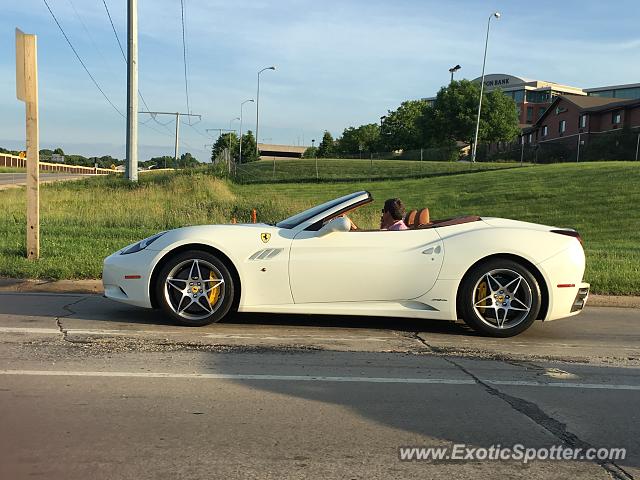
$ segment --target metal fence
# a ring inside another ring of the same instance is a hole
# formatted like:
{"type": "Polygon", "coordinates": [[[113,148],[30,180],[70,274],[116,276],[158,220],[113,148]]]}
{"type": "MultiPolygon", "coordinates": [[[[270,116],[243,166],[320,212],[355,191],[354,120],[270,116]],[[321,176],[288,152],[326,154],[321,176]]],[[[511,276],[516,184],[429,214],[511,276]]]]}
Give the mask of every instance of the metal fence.
{"type": "Polygon", "coordinates": [[[339,153],[331,154],[331,158],[346,159],[369,159],[392,160],[407,160],[430,161],[453,161],[461,159],[460,148],[452,146],[446,147],[439,147],[392,151],[361,151],[354,153],[339,153]]]}
{"type": "Polygon", "coordinates": [[[568,136],[557,139],[530,144],[510,144],[497,149],[491,149],[484,145],[479,145],[477,159],[481,161],[508,161],[538,163],[580,162],[599,161],[638,161],[640,157],[640,131],[633,130],[598,133],[582,133],[568,136]]]}
{"type": "MultiPolygon", "coordinates": [[[[40,171],[45,171],[65,173],[90,174],[106,174],[115,173],[115,170],[93,167],[89,167],[57,163],[39,162],[40,171]]],[[[26,158],[5,154],[0,154],[0,167],[18,168],[21,169],[26,168],[26,158]]]]}

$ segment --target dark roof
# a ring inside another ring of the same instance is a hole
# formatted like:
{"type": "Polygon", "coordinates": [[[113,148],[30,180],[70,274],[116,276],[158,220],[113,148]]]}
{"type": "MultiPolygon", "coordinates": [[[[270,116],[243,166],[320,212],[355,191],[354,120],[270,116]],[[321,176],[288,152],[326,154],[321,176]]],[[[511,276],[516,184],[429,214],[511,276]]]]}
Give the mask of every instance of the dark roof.
{"type": "Polygon", "coordinates": [[[581,109],[588,109],[602,107],[607,106],[611,104],[620,102],[620,99],[605,97],[592,96],[580,95],[566,94],[561,96],[561,97],[577,106],[581,109]]]}
{"type": "Polygon", "coordinates": [[[611,110],[623,107],[640,105],[640,99],[626,99],[603,97],[569,94],[564,94],[556,97],[541,117],[533,125],[538,126],[556,106],[560,101],[565,100],[570,102],[577,106],[580,110],[587,112],[595,112],[611,110]]]}

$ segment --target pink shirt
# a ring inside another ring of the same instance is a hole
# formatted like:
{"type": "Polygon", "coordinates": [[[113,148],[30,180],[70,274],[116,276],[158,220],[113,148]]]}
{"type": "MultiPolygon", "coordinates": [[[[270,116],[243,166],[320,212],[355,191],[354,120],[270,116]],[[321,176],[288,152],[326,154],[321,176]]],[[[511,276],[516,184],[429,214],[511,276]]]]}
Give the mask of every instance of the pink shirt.
{"type": "Polygon", "coordinates": [[[403,220],[398,220],[390,226],[387,230],[391,231],[406,230],[409,228],[406,225],[403,220]]]}

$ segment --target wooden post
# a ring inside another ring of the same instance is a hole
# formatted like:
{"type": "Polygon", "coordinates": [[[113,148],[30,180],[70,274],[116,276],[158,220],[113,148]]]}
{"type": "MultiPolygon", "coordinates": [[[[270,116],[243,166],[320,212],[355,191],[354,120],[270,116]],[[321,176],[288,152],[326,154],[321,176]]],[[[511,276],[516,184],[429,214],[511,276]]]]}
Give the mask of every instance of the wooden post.
{"type": "Polygon", "coordinates": [[[16,84],[17,98],[25,102],[26,108],[26,143],[27,157],[26,161],[27,177],[27,259],[39,259],[39,139],[38,106],[37,53],[37,36],[32,34],[25,34],[16,28],[16,84]]]}

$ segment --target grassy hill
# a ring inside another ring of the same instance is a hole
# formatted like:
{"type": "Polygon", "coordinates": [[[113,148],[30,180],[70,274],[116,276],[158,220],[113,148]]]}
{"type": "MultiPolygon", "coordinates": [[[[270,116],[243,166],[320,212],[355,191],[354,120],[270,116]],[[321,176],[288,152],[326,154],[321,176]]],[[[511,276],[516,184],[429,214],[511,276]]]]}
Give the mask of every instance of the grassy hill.
{"type": "Polygon", "coordinates": [[[379,211],[385,199],[398,196],[411,208],[430,207],[432,219],[464,214],[475,214],[510,218],[578,229],[584,238],[587,257],[587,279],[598,293],[640,294],[640,165],[633,162],[601,162],[585,164],[562,164],[466,173],[440,177],[406,180],[341,183],[232,184],[197,172],[170,174],[151,174],[141,177],[139,185],[129,185],[120,178],[95,178],[77,182],[43,186],[41,204],[42,260],[29,263],[23,258],[25,221],[24,189],[0,191],[0,198],[3,208],[0,220],[0,275],[20,277],[87,278],[100,276],[102,258],[119,248],[162,229],[200,223],[227,223],[234,216],[240,221],[249,221],[251,208],[257,208],[259,221],[273,222],[302,209],[343,194],[364,189],[369,190],[377,200],[351,217],[362,227],[375,227],[379,218],[379,211]]]}
{"type": "MultiPolygon", "coordinates": [[[[465,172],[510,168],[519,165],[511,163],[484,163],[415,161],[399,160],[333,159],[318,158],[317,163],[317,178],[322,181],[353,181],[377,179],[399,179],[421,177],[441,176],[465,172]]],[[[239,184],[260,183],[305,182],[316,181],[316,159],[270,160],[266,158],[258,161],[238,166],[236,179],[239,184]]]]}

